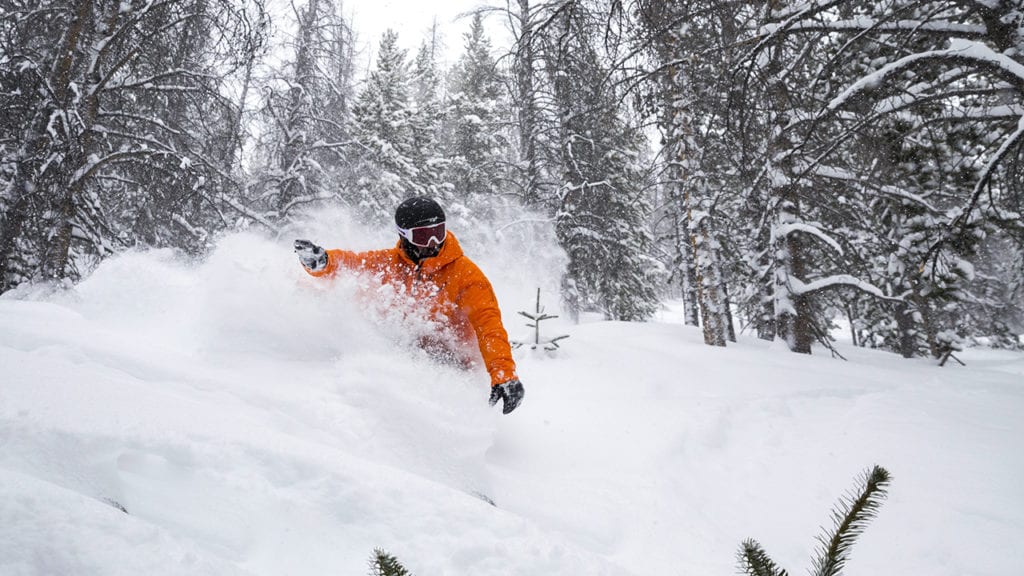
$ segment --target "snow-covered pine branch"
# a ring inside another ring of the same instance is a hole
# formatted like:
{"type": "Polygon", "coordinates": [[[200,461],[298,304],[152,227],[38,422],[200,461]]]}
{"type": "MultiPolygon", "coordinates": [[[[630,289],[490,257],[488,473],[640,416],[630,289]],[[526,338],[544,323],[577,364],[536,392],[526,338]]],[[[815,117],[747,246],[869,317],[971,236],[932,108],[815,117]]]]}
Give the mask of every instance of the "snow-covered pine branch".
{"type": "Polygon", "coordinates": [[[840,32],[861,33],[867,31],[886,33],[913,32],[918,33],[926,33],[967,38],[983,38],[987,29],[983,26],[942,21],[903,20],[887,21],[866,16],[860,18],[830,21],[826,20],[808,21],[803,21],[784,27],[774,23],[763,26],[758,32],[763,35],[771,35],[783,30],[790,32],[840,32]]]}
{"type": "Polygon", "coordinates": [[[895,302],[902,302],[902,298],[887,295],[877,286],[848,274],[838,274],[806,282],[792,276],[788,277],[789,289],[793,295],[807,295],[833,288],[842,287],[851,287],[883,300],[895,302]]]}
{"type": "Polygon", "coordinates": [[[959,64],[969,64],[995,73],[1024,90],[1024,65],[1003,54],[999,54],[984,44],[964,39],[953,39],[948,49],[927,51],[909,55],[886,65],[877,71],[859,79],[830,101],[822,113],[831,113],[845,106],[854,97],[877,88],[891,78],[916,65],[931,61],[944,61],[959,64]]]}
{"type": "MultiPolygon", "coordinates": [[[[168,125],[163,119],[157,116],[146,116],[124,111],[109,111],[101,110],[97,116],[98,120],[107,119],[115,119],[128,122],[137,122],[142,125],[149,125],[159,129],[175,136],[183,136],[185,133],[168,125]]],[[[127,137],[132,136],[125,133],[118,133],[108,130],[102,123],[94,126],[94,130],[127,137]]]]}
{"type": "Polygon", "coordinates": [[[832,166],[823,166],[819,164],[804,173],[828,179],[841,181],[856,185],[894,198],[898,198],[926,208],[929,212],[940,213],[940,211],[923,196],[915,194],[904,188],[885,184],[878,184],[870,179],[864,178],[850,171],[832,166]]]}
{"type": "Polygon", "coordinates": [[[830,247],[841,256],[845,253],[838,242],[818,227],[805,222],[791,222],[789,223],[781,223],[774,228],[773,236],[776,238],[782,238],[790,234],[797,232],[803,233],[817,239],[830,247]]]}
{"type": "Polygon", "coordinates": [[[986,187],[991,181],[995,171],[1003,160],[1009,155],[1011,151],[1020,147],[1024,141],[1024,116],[1020,117],[1016,131],[1005,138],[1001,146],[992,156],[989,160],[975,185],[970,202],[962,218],[973,211],[986,187]]]}
{"type": "Polygon", "coordinates": [[[82,166],[77,169],[71,176],[69,180],[69,185],[75,185],[84,180],[89,178],[99,169],[108,164],[111,164],[131,159],[141,160],[161,152],[154,150],[128,150],[114,152],[103,156],[91,155],[82,166]]]}

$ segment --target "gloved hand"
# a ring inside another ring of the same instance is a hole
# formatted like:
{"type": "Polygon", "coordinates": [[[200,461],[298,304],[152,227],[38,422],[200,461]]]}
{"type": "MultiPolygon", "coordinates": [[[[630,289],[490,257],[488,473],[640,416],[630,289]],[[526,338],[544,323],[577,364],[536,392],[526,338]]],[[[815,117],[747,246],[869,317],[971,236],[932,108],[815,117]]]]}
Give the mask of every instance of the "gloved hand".
{"type": "Polygon", "coordinates": [[[503,414],[508,414],[514,410],[520,403],[524,395],[524,388],[521,382],[517,378],[504,383],[492,386],[489,401],[489,405],[494,406],[499,400],[503,400],[503,414]]]}
{"type": "Polygon", "coordinates": [[[308,269],[314,271],[320,270],[326,267],[327,263],[327,255],[323,248],[307,240],[301,239],[294,240],[294,250],[303,265],[308,269]]]}

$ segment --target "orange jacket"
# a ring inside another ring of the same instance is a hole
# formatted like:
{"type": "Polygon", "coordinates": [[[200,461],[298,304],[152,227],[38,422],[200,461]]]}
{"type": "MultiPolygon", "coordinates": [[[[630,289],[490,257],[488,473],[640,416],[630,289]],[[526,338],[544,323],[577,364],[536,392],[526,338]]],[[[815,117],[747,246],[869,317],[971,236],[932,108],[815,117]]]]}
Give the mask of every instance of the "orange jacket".
{"type": "Polygon", "coordinates": [[[360,252],[341,250],[327,250],[328,262],[324,269],[307,272],[316,277],[333,276],[340,268],[371,273],[382,282],[404,287],[407,293],[421,299],[431,298],[430,307],[433,314],[442,316],[459,341],[471,343],[474,335],[493,386],[517,378],[507,334],[502,324],[500,311],[491,284],[480,269],[464,254],[455,236],[449,231],[438,256],[425,259],[418,266],[404,253],[399,244],[389,249],[360,252]]]}

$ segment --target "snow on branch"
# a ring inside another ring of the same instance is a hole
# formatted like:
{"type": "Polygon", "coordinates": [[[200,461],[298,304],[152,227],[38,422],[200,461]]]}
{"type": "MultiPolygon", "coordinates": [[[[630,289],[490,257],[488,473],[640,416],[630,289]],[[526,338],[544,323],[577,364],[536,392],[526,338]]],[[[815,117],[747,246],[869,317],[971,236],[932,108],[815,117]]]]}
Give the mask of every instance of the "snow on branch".
{"type": "MultiPolygon", "coordinates": [[[[123,120],[133,120],[142,124],[147,124],[153,126],[176,136],[184,135],[181,131],[170,126],[164,122],[162,118],[146,116],[120,111],[112,111],[102,110],[98,113],[98,117],[104,119],[111,118],[115,118],[123,120]]],[[[114,134],[114,131],[103,128],[102,125],[96,125],[95,130],[114,134]]]]}
{"type": "Polygon", "coordinates": [[[99,168],[111,163],[120,162],[128,159],[145,160],[153,155],[155,151],[149,150],[122,150],[110,153],[102,157],[95,154],[90,155],[84,164],[74,171],[69,181],[70,186],[76,185],[81,181],[91,177],[99,168]]]}
{"type": "Polygon", "coordinates": [[[778,225],[775,230],[775,237],[780,238],[787,236],[794,232],[801,232],[816,238],[829,246],[841,256],[845,253],[839,243],[819,228],[810,224],[801,222],[794,222],[792,223],[786,223],[778,225]]]}
{"type": "Polygon", "coordinates": [[[814,13],[822,11],[842,3],[842,0],[813,0],[803,3],[796,3],[790,6],[786,6],[782,9],[772,11],[771,16],[777,19],[784,19],[788,22],[798,21],[798,19],[814,13]]]}
{"type": "Polygon", "coordinates": [[[203,229],[192,226],[186,218],[179,214],[172,214],[172,221],[178,224],[196,239],[200,241],[204,241],[208,237],[208,233],[203,229]]]}
{"type": "Polygon", "coordinates": [[[790,292],[796,296],[811,294],[831,288],[842,287],[851,287],[862,291],[883,300],[892,301],[900,301],[904,299],[886,295],[881,289],[867,282],[848,274],[837,274],[805,283],[797,278],[790,276],[788,280],[790,292]]]}
{"type": "Polygon", "coordinates": [[[331,200],[336,198],[336,195],[328,192],[324,192],[320,193],[316,193],[295,197],[283,207],[280,211],[281,214],[287,214],[296,207],[299,206],[316,202],[331,200]]]}
{"type": "Polygon", "coordinates": [[[1019,119],[1017,130],[1004,140],[999,149],[992,157],[987,164],[981,176],[978,180],[972,193],[972,197],[967,209],[960,217],[963,221],[965,226],[969,220],[968,216],[973,210],[981,196],[986,186],[991,180],[997,168],[1005,157],[1016,147],[1024,143],[1024,115],[1019,119]]]}
{"type": "Polygon", "coordinates": [[[829,103],[825,108],[825,112],[833,112],[843,106],[852,98],[864,92],[877,88],[887,79],[898,74],[917,63],[936,60],[944,60],[967,63],[1005,73],[1024,85],[1024,66],[1007,56],[996,52],[984,44],[963,39],[952,39],[949,49],[929,51],[913,54],[888,64],[877,71],[867,75],[856,81],[829,103]]]}
{"type": "Polygon", "coordinates": [[[967,106],[963,106],[957,109],[943,111],[942,119],[949,120],[1006,120],[1012,118],[1024,116],[1024,106],[1015,104],[1008,104],[987,107],[967,106]]]}
{"type": "Polygon", "coordinates": [[[240,214],[253,220],[261,224],[271,231],[276,232],[280,231],[279,227],[274,224],[258,213],[250,209],[242,204],[234,198],[222,192],[215,197],[220,201],[229,206],[240,214]]]}
{"type": "MultiPolygon", "coordinates": [[[[802,21],[787,27],[785,31],[800,32],[854,32],[871,30],[889,33],[902,32],[925,32],[966,37],[984,37],[986,30],[985,26],[960,24],[946,21],[926,21],[914,20],[880,21],[870,17],[863,17],[854,19],[830,21],[802,21]]],[[[779,24],[770,24],[761,27],[760,32],[766,34],[773,34],[781,28],[779,24]]]]}
{"type": "Polygon", "coordinates": [[[823,166],[819,164],[809,169],[804,173],[833,180],[837,180],[849,183],[857,184],[866,188],[891,197],[902,199],[923,207],[934,213],[939,213],[938,209],[929,202],[926,198],[899,187],[890,185],[878,184],[870,180],[862,177],[848,170],[832,166],[823,166]]]}

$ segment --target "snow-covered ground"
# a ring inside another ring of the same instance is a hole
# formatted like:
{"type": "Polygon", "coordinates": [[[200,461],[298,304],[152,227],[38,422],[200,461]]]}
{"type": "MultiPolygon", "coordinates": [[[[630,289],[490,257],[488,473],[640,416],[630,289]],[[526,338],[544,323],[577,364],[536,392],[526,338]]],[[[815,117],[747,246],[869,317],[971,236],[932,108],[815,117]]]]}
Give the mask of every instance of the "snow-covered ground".
{"type": "MultiPolygon", "coordinates": [[[[23,291],[0,298],[0,575],[365,574],[372,549],[385,548],[417,575],[735,574],[740,541],[755,538],[793,575],[809,569],[818,536],[836,502],[872,464],[883,465],[894,475],[888,500],[854,549],[846,574],[1018,576],[1024,567],[1024,354],[971,349],[961,355],[966,368],[843,346],[848,361],[794,355],[749,337],[725,349],[708,348],[671,308],[647,324],[547,321],[545,335],[570,334],[556,356],[520,348],[516,353],[527,395],[520,409],[508,417],[487,406],[487,375],[438,366],[407,348],[404,323],[373,306],[350,278],[328,283],[306,277],[290,252],[289,242],[240,233],[222,239],[210,259],[190,264],[164,251],[129,253],[110,260],[74,289],[64,292],[23,291]]],[[[494,280],[513,337],[530,336],[517,310],[531,310],[538,285],[554,309],[554,253],[521,255],[505,244],[483,250],[471,237],[462,244],[494,280]]],[[[310,236],[331,246],[380,247],[391,239],[353,228],[328,231],[326,222],[310,236]]]]}

